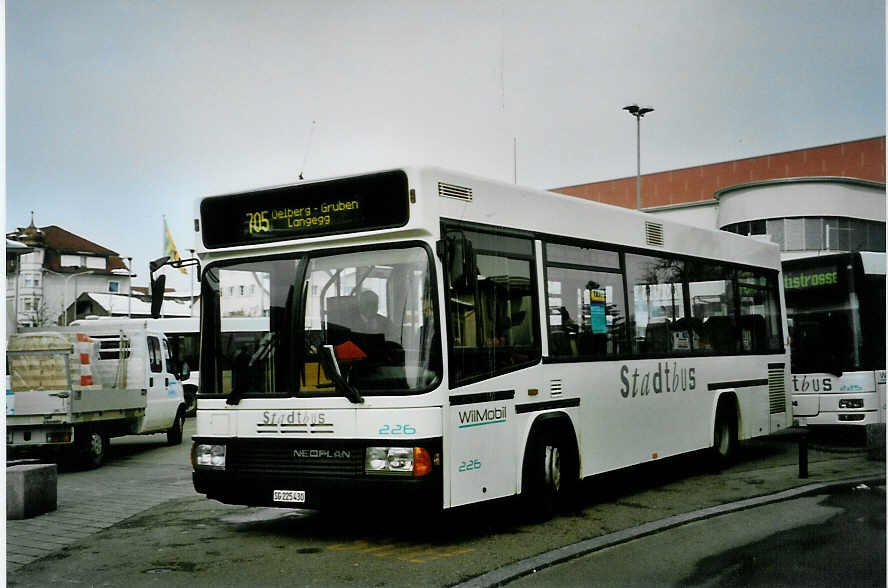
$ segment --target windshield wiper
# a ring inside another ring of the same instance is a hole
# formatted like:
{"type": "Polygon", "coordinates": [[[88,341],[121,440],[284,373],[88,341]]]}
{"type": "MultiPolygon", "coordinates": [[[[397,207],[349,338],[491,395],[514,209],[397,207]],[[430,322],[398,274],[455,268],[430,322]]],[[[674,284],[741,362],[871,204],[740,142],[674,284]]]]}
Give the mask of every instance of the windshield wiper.
{"type": "Polygon", "coordinates": [[[353,403],[358,404],[365,402],[359,391],[359,390],[346,381],[340,370],[333,346],[328,344],[321,347],[318,354],[325,371],[335,384],[337,390],[343,393],[343,395],[353,403]]]}

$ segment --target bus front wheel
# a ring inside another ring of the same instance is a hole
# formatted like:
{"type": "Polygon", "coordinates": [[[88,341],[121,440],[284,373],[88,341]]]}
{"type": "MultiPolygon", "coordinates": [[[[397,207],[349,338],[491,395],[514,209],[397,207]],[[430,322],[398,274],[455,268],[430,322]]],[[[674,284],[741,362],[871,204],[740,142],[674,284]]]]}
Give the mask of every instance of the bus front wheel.
{"type": "Polygon", "coordinates": [[[532,439],[528,446],[525,461],[522,484],[522,496],[525,508],[536,519],[541,521],[550,519],[559,508],[568,507],[573,498],[577,481],[574,451],[564,437],[546,430],[532,439]]]}

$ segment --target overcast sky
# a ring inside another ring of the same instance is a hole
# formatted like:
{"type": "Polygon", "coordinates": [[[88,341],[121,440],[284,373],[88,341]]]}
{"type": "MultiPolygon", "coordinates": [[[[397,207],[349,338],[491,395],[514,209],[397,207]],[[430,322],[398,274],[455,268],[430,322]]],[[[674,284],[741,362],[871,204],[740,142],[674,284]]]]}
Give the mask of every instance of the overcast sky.
{"type": "Polygon", "coordinates": [[[180,253],[193,246],[194,201],[201,196],[295,181],[300,171],[309,179],[413,163],[430,163],[512,182],[515,173],[513,146],[516,138],[518,183],[548,188],[635,175],[635,120],[620,108],[634,102],[657,109],[642,120],[642,173],[647,173],[885,135],[885,8],[883,0],[753,0],[535,1],[513,0],[432,1],[6,0],[7,232],[28,224],[31,209],[39,226],[55,224],[134,259],[138,285],[146,282],[148,260],[162,255],[162,215],[166,215],[180,253]]]}

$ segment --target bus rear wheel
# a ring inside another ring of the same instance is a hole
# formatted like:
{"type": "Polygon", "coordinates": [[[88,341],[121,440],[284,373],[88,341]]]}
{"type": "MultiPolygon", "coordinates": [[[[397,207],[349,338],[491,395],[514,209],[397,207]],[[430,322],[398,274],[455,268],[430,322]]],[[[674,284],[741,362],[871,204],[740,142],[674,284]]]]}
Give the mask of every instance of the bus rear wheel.
{"type": "Polygon", "coordinates": [[[712,450],[714,462],[717,467],[724,467],[730,465],[736,457],[737,448],[739,443],[738,438],[738,432],[736,415],[734,410],[726,405],[720,405],[717,411],[714,430],[714,444],[712,450]]]}

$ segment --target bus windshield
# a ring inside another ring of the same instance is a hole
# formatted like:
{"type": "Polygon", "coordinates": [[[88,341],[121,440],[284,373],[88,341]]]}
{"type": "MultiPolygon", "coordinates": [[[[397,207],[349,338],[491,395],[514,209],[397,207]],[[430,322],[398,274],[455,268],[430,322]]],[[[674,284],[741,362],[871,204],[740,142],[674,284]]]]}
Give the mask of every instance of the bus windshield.
{"type": "Polygon", "coordinates": [[[884,369],[885,281],[884,275],[864,275],[852,256],[834,256],[825,260],[834,263],[831,267],[821,259],[785,264],[786,303],[791,340],[791,362],[793,373],[818,373],[827,372],[840,375],[844,372],[884,369]]]}
{"type": "Polygon", "coordinates": [[[204,274],[205,299],[202,380],[202,393],[228,395],[235,398],[259,395],[291,396],[296,395],[325,396],[340,394],[322,355],[326,346],[333,349],[337,368],[349,386],[364,395],[424,393],[436,385],[441,379],[440,338],[428,249],[418,245],[341,253],[254,259],[234,264],[210,266],[204,274]],[[231,317],[267,317],[266,329],[235,333],[226,333],[231,317]]]}

